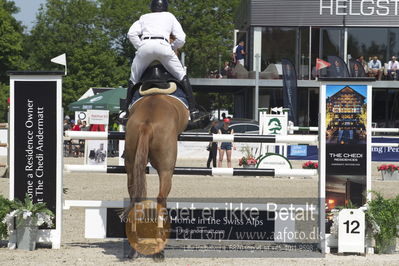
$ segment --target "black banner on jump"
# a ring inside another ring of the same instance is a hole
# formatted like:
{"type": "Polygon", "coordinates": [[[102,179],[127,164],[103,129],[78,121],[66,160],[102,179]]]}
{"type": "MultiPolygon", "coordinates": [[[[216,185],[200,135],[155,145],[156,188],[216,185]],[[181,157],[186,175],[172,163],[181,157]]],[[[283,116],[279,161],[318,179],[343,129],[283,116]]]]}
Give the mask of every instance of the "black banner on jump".
{"type": "Polygon", "coordinates": [[[34,203],[44,202],[51,211],[56,214],[56,179],[57,139],[57,85],[56,81],[15,81],[14,100],[15,104],[14,129],[15,150],[14,155],[14,174],[15,180],[14,193],[14,197],[23,200],[27,193],[34,203]]]}
{"type": "MultiPolygon", "coordinates": [[[[208,210],[198,209],[190,211],[188,216],[181,218],[180,215],[168,210],[172,215],[168,217],[171,225],[169,238],[176,240],[216,240],[267,241],[274,241],[275,223],[276,213],[271,211],[261,211],[257,212],[257,218],[253,219],[250,211],[238,210],[217,210],[213,212],[211,217],[204,218],[203,214],[208,210]]],[[[118,214],[120,210],[111,208],[107,210],[107,238],[126,238],[125,228],[125,224],[121,222],[120,216],[118,214]]]]}

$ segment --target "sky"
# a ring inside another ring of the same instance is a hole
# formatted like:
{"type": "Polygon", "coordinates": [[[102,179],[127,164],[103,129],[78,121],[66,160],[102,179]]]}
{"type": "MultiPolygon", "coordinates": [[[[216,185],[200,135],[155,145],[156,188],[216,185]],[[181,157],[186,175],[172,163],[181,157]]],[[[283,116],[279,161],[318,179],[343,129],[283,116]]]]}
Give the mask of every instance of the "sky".
{"type": "Polygon", "coordinates": [[[326,96],[329,97],[330,97],[336,93],[340,90],[347,86],[351,87],[353,89],[362,95],[366,97],[365,101],[367,104],[367,85],[327,85],[326,96]]]}
{"type": "Polygon", "coordinates": [[[13,0],[15,4],[20,10],[20,12],[16,14],[14,14],[14,16],[19,22],[20,20],[25,27],[26,25],[28,32],[33,27],[35,19],[36,19],[36,14],[40,6],[40,4],[44,4],[47,0],[13,0]]]}

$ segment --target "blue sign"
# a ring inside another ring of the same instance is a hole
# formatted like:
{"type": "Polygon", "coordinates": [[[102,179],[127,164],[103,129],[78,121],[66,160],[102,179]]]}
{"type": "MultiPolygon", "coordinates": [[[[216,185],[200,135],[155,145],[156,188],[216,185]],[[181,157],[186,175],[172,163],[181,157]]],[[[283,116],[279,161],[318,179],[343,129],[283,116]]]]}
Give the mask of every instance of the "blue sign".
{"type": "Polygon", "coordinates": [[[289,155],[291,156],[295,156],[306,157],[308,154],[308,146],[306,145],[291,145],[289,155]]]}

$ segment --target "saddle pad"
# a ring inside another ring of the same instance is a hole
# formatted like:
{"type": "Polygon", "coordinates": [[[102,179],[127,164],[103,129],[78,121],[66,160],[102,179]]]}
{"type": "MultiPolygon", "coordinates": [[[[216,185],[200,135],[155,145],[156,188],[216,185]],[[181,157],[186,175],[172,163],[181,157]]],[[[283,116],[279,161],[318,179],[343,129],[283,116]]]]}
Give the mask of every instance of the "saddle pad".
{"type": "MultiPolygon", "coordinates": [[[[188,102],[185,94],[182,89],[178,88],[177,88],[175,92],[171,94],[166,95],[178,99],[188,110],[188,102]]],[[[146,96],[141,96],[139,92],[139,90],[136,90],[133,97],[132,102],[129,107],[129,111],[131,107],[132,108],[133,105],[144,97],[148,97],[146,96]]]]}
{"type": "Polygon", "coordinates": [[[151,95],[156,94],[171,94],[175,92],[177,88],[176,83],[172,82],[169,82],[169,88],[165,89],[161,88],[152,88],[144,90],[142,90],[143,86],[140,87],[139,92],[141,96],[151,95]]]}

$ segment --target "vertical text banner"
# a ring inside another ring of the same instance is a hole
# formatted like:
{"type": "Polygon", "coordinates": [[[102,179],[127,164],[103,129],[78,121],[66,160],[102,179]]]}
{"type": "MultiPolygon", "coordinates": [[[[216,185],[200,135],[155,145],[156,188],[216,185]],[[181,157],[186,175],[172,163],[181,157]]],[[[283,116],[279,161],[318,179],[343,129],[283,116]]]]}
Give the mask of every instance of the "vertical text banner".
{"type": "MultiPolygon", "coordinates": [[[[322,140],[321,147],[324,151],[320,154],[323,166],[320,170],[322,175],[321,179],[325,179],[325,194],[321,193],[321,196],[325,196],[326,204],[327,220],[332,217],[331,210],[341,206],[346,206],[351,203],[356,207],[360,207],[366,203],[366,192],[370,190],[371,168],[371,86],[367,85],[361,85],[355,82],[347,82],[345,83],[334,83],[321,86],[321,103],[320,107],[321,115],[320,132],[322,140]]],[[[326,227],[326,233],[329,233],[329,227],[331,223],[327,222],[326,227]]]]}
{"type": "Polygon", "coordinates": [[[14,197],[23,200],[26,194],[32,199],[34,203],[41,202],[46,203],[48,207],[55,215],[56,211],[57,159],[57,81],[15,81],[14,86],[14,139],[15,143],[14,158],[14,197]]]}

